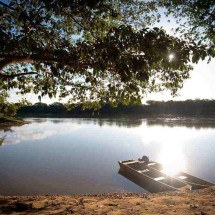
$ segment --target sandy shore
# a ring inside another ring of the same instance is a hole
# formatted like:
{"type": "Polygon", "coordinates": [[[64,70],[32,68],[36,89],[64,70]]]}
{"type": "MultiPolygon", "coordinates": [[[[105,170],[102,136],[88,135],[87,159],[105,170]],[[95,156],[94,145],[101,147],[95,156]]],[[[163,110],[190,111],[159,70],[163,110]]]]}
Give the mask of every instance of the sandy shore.
{"type": "Polygon", "coordinates": [[[122,214],[122,215],[129,214],[197,214],[205,215],[208,214],[215,215],[215,187],[211,187],[205,189],[192,191],[178,192],[172,192],[153,194],[116,193],[99,195],[60,196],[62,195],[48,196],[0,196],[0,214],[72,214],[106,214],[110,215],[113,214],[117,215],[122,214]]]}

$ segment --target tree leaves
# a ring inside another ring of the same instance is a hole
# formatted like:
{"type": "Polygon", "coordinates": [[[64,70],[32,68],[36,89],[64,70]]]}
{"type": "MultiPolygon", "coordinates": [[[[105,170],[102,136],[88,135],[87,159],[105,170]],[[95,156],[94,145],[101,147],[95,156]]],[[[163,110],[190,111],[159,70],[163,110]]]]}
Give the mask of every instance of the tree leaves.
{"type": "MultiPolygon", "coordinates": [[[[210,0],[203,0],[205,1],[199,0],[186,1],[158,0],[156,6],[165,7],[167,11],[167,17],[171,14],[175,17],[180,25],[181,26],[175,30],[179,32],[186,38],[191,41],[195,41],[197,43],[206,45],[213,49],[215,48],[215,44],[213,40],[215,32],[215,22],[214,24],[215,15],[214,17],[215,9],[214,2],[210,0]],[[184,17],[184,19],[181,18],[184,17]]],[[[209,51],[207,55],[214,57],[209,51]]]]}
{"type": "MultiPolygon", "coordinates": [[[[88,1],[84,0],[78,1],[56,1],[52,2],[44,0],[40,1],[27,0],[19,2],[11,1],[10,5],[12,9],[9,16],[4,16],[0,21],[0,33],[2,37],[0,53],[0,87],[5,90],[16,89],[22,94],[31,92],[37,94],[40,100],[46,95],[51,98],[57,95],[61,98],[70,96],[70,103],[83,102],[89,107],[92,103],[96,108],[108,102],[116,105],[121,102],[126,104],[140,102],[144,93],[161,90],[170,89],[174,95],[183,85],[183,81],[189,77],[189,72],[192,68],[189,63],[195,63],[209,55],[214,55],[214,49],[201,42],[197,44],[191,40],[186,41],[169,35],[161,28],[147,28],[146,24],[152,24],[155,18],[159,16],[156,5],[166,5],[169,14],[174,4],[169,1],[139,1],[135,2],[129,1],[88,1]],[[175,57],[171,62],[169,56],[172,52],[175,57]],[[26,75],[20,75],[24,71],[26,75]]],[[[186,12],[193,12],[189,9],[190,3],[183,2],[176,5],[182,10],[185,6],[186,12]]]]}

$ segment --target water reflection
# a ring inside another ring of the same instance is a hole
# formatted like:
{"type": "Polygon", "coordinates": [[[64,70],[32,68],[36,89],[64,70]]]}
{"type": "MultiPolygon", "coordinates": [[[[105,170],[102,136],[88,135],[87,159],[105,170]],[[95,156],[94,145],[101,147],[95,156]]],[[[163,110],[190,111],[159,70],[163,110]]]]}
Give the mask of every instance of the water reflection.
{"type": "MultiPolygon", "coordinates": [[[[117,118],[106,119],[98,118],[87,118],[65,119],[61,118],[57,119],[49,118],[33,118],[27,120],[31,123],[18,127],[14,127],[0,131],[0,136],[2,144],[16,144],[24,141],[41,140],[54,135],[65,135],[69,134],[78,129],[85,129],[85,127],[89,126],[89,128],[93,126],[98,126],[104,128],[110,127],[127,128],[132,128],[131,133],[144,134],[142,138],[143,143],[150,143],[154,142],[161,143],[163,146],[162,154],[159,159],[161,162],[166,163],[164,160],[168,160],[168,156],[173,155],[174,159],[180,160],[183,156],[178,154],[174,157],[175,152],[173,151],[181,152],[180,145],[182,143],[186,140],[191,138],[194,136],[201,136],[201,131],[197,133],[196,125],[203,124],[205,125],[206,121],[205,119],[200,124],[200,119],[187,119],[188,127],[184,119],[178,118],[141,119],[121,118],[117,119],[117,118]],[[193,128],[190,130],[185,128],[193,128]],[[192,123],[192,126],[188,126],[192,123]],[[162,130],[160,126],[160,125],[162,125],[162,130]],[[174,147],[170,147],[174,144],[174,147]],[[185,126],[180,126],[183,124],[185,126]]],[[[211,119],[209,122],[209,128],[215,121],[211,119]]]]}
{"type": "Polygon", "coordinates": [[[180,142],[175,141],[175,143],[167,142],[166,144],[162,144],[161,151],[158,160],[162,165],[163,166],[163,170],[164,172],[169,174],[170,175],[175,175],[181,171],[186,169],[186,163],[185,156],[183,152],[182,144],[180,144],[180,142]]]}
{"type": "Polygon", "coordinates": [[[143,125],[141,130],[140,128],[139,133],[142,133],[142,141],[144,149],[153,147],[151,146],[159,146],[159,152],[155,154],[151,151],[148,153],[152,155],[152,159],[162,164],[163,164],[164,170],[170,174],[175,174],[180,171],[187,171],[186,165],[187,161],[186,160],[186,146],[189,142],[193,142],[197,139],[203,139],[203,138],[214,134],[214,129],[200,129],[202,130],[194,129],[189,129],[185,127],[181,127],[175,126],[174,128],[166,126],[165,127],[157,125],[152,126],[148,127],[148,122],[145,127],[143,125]]]}
{"type": "Polygon", "coordinates": [[[130,128],[138,127],[142,125],[143,121],[142,119],[130,118],[115,118],[105,119],[99,118],[101,119],[93,119],[95,125],[97,125],[97,124],[102,127],[103,126],[107,125],[110,126],[114,126],[130,128]]]}
{"type": "Polygon", "coordinates": [[[20,195],[36,193],[41,194],[69,194],[96,193],[125,191],[142,192],[143,190],[118,174],[118,161],[141,157],[146,154],[152,160],[164,163],[166,171],[181,170],[212,182],[215,182],[215,156],[214,158],[215,146],[214,142],[215,136],[215,129],[211,127],[198,129],[194,127],[178,126],[177,122],[173,127],[167,125],[155,124],[150,124],[150,119],[38,119],[28,119],[32,123],[17,127],[12,127],[13,132],[9,131],[0,131],[0,137],[5,137],[3,144],[0,148],[0,165],[1,175],[0,180],[1,194],[10,195],[20,194],[20,195]]]}
{"type": "Polygon", "coordinates": [[[2,130],[5,132],[13,132],[13,129],[9,128],[11,127],[7,127],[2,130]]]}
{"type": "MultiPolygon", "coordinates": [[[[16,144],[24,141],[41,140],[53,135],[65,135],[77,129],[81,129],[82,126],[90,125],[101,126],[99,127],[111,126],[124,127],[128,128],[141,126],[142,121],[141,119],[128,119],[130,118],[124,119],[97,119],[92,118],[74,119],[67,119],[39,118],[34,118],[30,119],[26,119],[31,123],[19,127],[15,127],[12,129],[3,130],[5,134],[6,138],[4,138],[4,144],[16,144]],[[13,135],[8,133],[14,131],[13,135]]],[[[3,131],[0,131],[0,135],[2,135],[3,131]]]]}
{"type": "Polygon", "coordinates": [[[2,145],[5,139],[5,136],[1,137],[0,138],[0,147],[2,145]]]}
{"type": "MultiPolygon", "coordinates": [[[[9,131],[4,131],[5,135],[3,142],[5,144],[17,144],[21,142],[28,141],[41,140],[54,135],[65,135],[81,127],[81,125],[74,124],[70,122],[65,122],[59,126],[56,123],[58,120],[52,121],[54,120],[43,119],[45,120],[39,119],[40,120],[35,119],[37,120],[31,120],[31,123],[18,127],[14,127],[12,133],[9,133],[9,131]]],[[[58,124],[59,122],[59,124],[63,122],[62,120],[59,120],[58,124]]],[[[2,134],[1,130],[0,134],[2,134]]]]}
{"type": "Polygon", "coordinates": [[[198,129],[205,128],[215,128],[215,118],[206,118],[208,117],[203,118],[193,117],[176,117],[174,118],[153,118],[147,119],[147,123],[149,126],[154,125],[159,125],[171,127],[180,126],[180,127],[184,126],[188,128],[194,128],[198,129]]]}
{"type": "Polygon", "coordinates": [[[143,143],[148,143],[148,144],[153,141],[155,143],[160,146],[160,150],[158,155],[156,161],[162,164],[164,169],[163,170],[169,174],[173,175],[178,173],[179,171],[186,170],[186,162],[183,147],[183,146],[187,140],[188,141],[197,136],[202,134],[197,134],[196,130],[192,130],[192,131],[185,129],[187,128],[179,127],[175,127],[175,129],[168,127],[153,126],[151,129],[147,129],[146,135],[143,138],[143,143]]]}

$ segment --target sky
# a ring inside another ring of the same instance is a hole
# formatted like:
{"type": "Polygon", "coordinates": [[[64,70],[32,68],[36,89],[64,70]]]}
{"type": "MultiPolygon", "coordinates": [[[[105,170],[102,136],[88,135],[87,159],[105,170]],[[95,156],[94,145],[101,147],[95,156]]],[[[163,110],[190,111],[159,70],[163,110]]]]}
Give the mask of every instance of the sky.
{"type": "MultiPolygon", "coordinates": [[[[194,69],[190,73],[191,79],[185,80],[183,88],[178,91],[178,96],[172,97],[170,92],[166,91],[158,93],[152,93],[145,96],[142,102],[144,103],[148,100],[176,100],[199,99],[215,99],[215,58],[209,63],[207,63],[207,60],[201,61],[197,64],[193,65],[194,69]]],[[[162,16],[161,21],[155,25],[158,27],[162,27],[171,35],[173,34],[171,30],[174,26],[176,29],[177,25],[173,17],[167,18],[163,15],[162,16]],[[167,22],[170,18],[171,22],[167,22]]],[[[38,102],[37,95],[29,94],[24,97],[33,103],[38,102]]],[[[49,104],[60,100],[58,98],[50,99],[47,97],[43,97],[41,101],[49,104]]],[[[14,102],[18,101],[21,98],[20,95],[16,95],[15,92],[11,92],[11,96],[10,100],[14,102]]],[[[66,102],[65,99],[60,102],[66,102]]]]}
{"type": "Polygon", "coordinates": [[[203,61],[199,62],[196,66],[195,64],[193,69],[190,74],[191,78],[186,80],[185,80],[183,88],[178,91],[178,96],[176,97],[172,97],[170,93],[170,92],[165,91],[161,93],[153,93],[147,96],[145,100],[177,100],[198,99],[215,99],[215,59],[208,64],[207,61],[203,61]]]}
{"type": "MultiPolygon", "coordinates": [[[[208,64],[208,59],[203,60],[205,61],[199,61],[198,64],[192,64],[193,68],[193,69],[190,73],[190,78],[184,81],[184,83],[183,88],[178,91],[178,96],[176,97],[171,96],[171,93],[166,91],[165,92],[157,93],[153,93],[147,96],[144,100],[176,100],[199,99],[215,99],[215,59],[211,60],[210,64],[209,62],[208,64]]],[[[158,28],[159,27],[163,27],[169,35],[174,35],[172,29],[172,28],[177,29],[178,25],[172,15],[167,18],[164,15],[164,11],[162,11],[161,14],[161,22],[156,24],[158,28]]],[[[182,18],[183,21],[186,18],[182,18]]],[[[176,35],[176,36],[180,37],[180,35],[176,35]]]]}

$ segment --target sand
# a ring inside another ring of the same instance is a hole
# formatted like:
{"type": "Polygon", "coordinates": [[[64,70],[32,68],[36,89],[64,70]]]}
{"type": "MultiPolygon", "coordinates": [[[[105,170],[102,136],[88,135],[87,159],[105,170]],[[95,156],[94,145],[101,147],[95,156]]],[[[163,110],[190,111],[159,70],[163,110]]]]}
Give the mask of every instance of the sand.
{"type": "Polygon", "coordinates": [[[176,192],[171,192],[152,194],[119,193],[96,195],[87,195],[65,196],[60,195],[32,196],[0,196],[0,214],[106,214],[110,215],[139,214],[197,214],[205,215],[208,214],[215,215],[215,187],[211,187],[205,189],[192,191],[176,192]]]}

